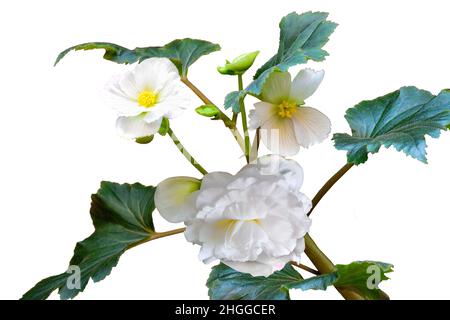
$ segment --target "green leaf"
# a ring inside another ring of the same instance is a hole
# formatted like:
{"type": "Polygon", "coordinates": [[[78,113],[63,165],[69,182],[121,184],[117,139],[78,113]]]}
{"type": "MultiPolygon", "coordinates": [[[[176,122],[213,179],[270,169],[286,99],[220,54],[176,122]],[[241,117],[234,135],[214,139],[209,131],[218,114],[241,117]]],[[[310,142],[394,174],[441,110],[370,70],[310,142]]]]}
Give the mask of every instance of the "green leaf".
{"type": "Polygon", "coordinates": [[[131,50],[121,46],[112,43],[102,42],[94,42],[77,45],[69,48],[61,52],[55,61],[55,65],[72,50],[82,50],[105,49],[104,59],[122,64],[131,64],[136,62],[140,62],[151,57],[165,57],[170,59],[177,67],[181,76],[186,76],[190,66],[202,56],[220,50],[220,46],[216,44],[207,41],[195,39],[186,38],[175,40],[163,46],[146,47],[138,48],[131,50]]]}
{"type": "Polygon", "coordinates": [[[338,279],[334,285],[343,288],[350,287],[357,290],[366,300],[379,300],[388,298],[378,287],[379,283],[384,280],[388,280],[387,273],[393,272],[393,265],[387,263],[371,261],[357,261],[347,265],[336,265],[337,271],[339,275],[338,279]]]}
{"type": "Polygon", "coordinates": [[[93,234],[76,245],[73,256],[70,262],[70,266],[77,266],[80,271],[80,288],[73,288],[69,286],[71,273],[65,272],[55,276],[44,279],[23,295],[22,299],[30,300],[45,299],[57,288],[62,299],[69,299],[74,297],[85,288],[90,279],[96,282],[103,280],[117,264],[120,257],[126,250],[149,239],[154,232],[152,213],[155,208],[154,203],[154,187],[147,187],[140,184],[119,184],[108,182],[102,182],[101,187],[96,194],[92,195],[92,201],[90,213],[95,229],[93,234]]]}
{"type": "Polygon", "coordinates": [[[383,299],[387,296],[377,287],[381,281],[389,279],[386,274],[393,271],[393,266],[387,263],[370,261],[357,261],[347,265],[336,265],[336,271],[334,272],[305,279],[289,264],[288,264],[281,270],[274,273],[268,277],[252,277],[250,274],[238,272],[222,263],[212,268],[211,273],[206,284],[209,289],[208,293],[211,299],[216,300],[289,300],[289,289],[314,290],[324,290],[333,285],[342,288],[351,288],[357,291],[366,299],[383,299]]]}
{"type": "MultiPolygon", "coordinates": [[[[248,85],[240,96],[242,99],[247,93],[256,96],[260,95],[263,85],[272,72],[285,72],[291,67],[296,65],[305,63],[309,60],[318,61],[323,61],[328,54],[322,47],[328,42],[330,36],[336,28],[337,24],[327,20],[328,13],[322,12],[308,12],[300,14],[293,12],[282,18],[279,25],[280,29],[280,36],[278,52],[260,68],[259,68],[254,77],[254,81],[248,85]]],[[[237,110],[236,99],[232,100],[228,95],[226,98],[229,102],[224,104],[226,108],[232,107],[237,110]]]]}
{"type": "Polygon", "coordinates": [[[211,104],[206,104],[208,105],[203,105],[195,109],[195,110],[197,113],[198,114],[205,117],[214,117],[218,115],[220,111],[216,106],[211,104]]]}
{"type": "Polygon", "coordinates": [[[289,300],[289,289],[294,288],[305,290],[314,289],[319,289],[323,290],[338,278],[336,273],[304,279],[289,263],[281,270],[274,273],[268,277],[253,277],[249,274],[245,273],[241,273],[221,263],[213,268],[207,282],[208,292],[210,299],[216,300],[289,300]]]}
{"type": "Polygon", "coordinates": [[[233,112],[235,113],[239,113],[240,111],[240,100],[244,98],[247,93],[244,89],[240,91],[234,91],[228,94],[225,98],[225,100],[224,105],[225,109],[232,108],[233,112]]]}
{"type": "Polygon", "coordinates": [[[398,151],[402,151],[407,155],[426,163],[426,151],[425,134],[435,138],[439,137],[441,129],[445,131],[450,122],[450,90],[443,90],[439,95],[435,96],[424,90],[420,90],[415,87],[404,87],[398,90],[376,99],[362,102],[347,110],[345,117],[351,127],[352,135],[340,133],[334,135],[335,147],[340,150],[347,150],[347,162],[357,164],[364,163],[368,158],[368,153],[377,153],[383,144],[388,149],[391,145],[398,151]]]}

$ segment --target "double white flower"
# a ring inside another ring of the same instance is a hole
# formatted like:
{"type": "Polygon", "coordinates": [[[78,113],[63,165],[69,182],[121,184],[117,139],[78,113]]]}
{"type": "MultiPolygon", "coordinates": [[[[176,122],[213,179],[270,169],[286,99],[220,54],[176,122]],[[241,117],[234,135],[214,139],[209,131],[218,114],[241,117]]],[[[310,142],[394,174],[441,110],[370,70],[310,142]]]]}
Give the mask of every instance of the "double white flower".
{"type": "Polygon", "coordinates": [[[203,262],[208,263],[218,259],[229,266],[241,272],[249,273],[254,276],[267,276],[280,269],[289,261],[298,260],[304,249],[304,235],[309,231],[310,219],[306,216],[311,207],[311,201],[299,190],[303,181],[303,169],[294,161],[273,155],[259,158],[255,164],[246,165],[235,175],[222,172],[208,173],[202,180],[186,177],[178,177],[167,179],[158,185],[155,196],[155,204],[161,215],[170,222],[185,222],[186,226],[185,236],[188,241],[201,246],[199,257],[203,262]]]}
{"type": "Polygon", "coordinates": [[[311,69],[303,69],[297,75],[291,83],[291,77],[289,72],[275,72],[271,74],[264,84],[260,99],[263,101],[255,103],[255,109],[249,112],[250,122],[250,128],[254,129],[261,128],[261,141],[273,152],[288,156],[295,155],[299,150],[301,146],[306,148],[313,144],[320,142],[328,136],[331,130],[331,123],[327,116],[315,109],[310,107],[304,106],[304,101],[314,93],[320,84],[324,75],[324,71],[315,71],[311,69]]]}
{"type": "Polygon", "coordinates": [[[114,98],[114,106],[119,113],[116,125],[119,132],[123,137],[134,139],[150,136],[158,132],[163,118],[171,119],[177,117],[189,104],[189,90],[183,84],[180,79],[178,71],[174,64],[168,58],[149,58],[136,65],[133,70],[125,72],[122,76],[113,80],[108,87],[114,98]]]}

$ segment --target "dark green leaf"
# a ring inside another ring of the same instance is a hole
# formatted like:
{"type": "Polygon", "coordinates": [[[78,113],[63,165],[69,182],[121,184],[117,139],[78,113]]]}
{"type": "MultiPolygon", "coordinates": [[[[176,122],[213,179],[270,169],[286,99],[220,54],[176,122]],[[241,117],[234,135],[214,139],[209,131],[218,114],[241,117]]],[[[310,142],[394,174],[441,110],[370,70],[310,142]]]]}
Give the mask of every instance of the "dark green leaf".
{"type": "Polygon", "coordinates": [[[129,64],[142,61],[152,57],[165,57],[170,59],[177,67],[181,76],[186,76],[190,66],[202,56],[220,50],[220,46],[203,40],[186,38],[175,40],[163,46],[146,47],[138,48],[131,50],[121,46],[112,43],[98,42],[85,43],[68,48],[59,54],[56,60],[55,65],[69,52],[73,50],[82,50],[105,49],[104,59],[118,63],[125,64],[129,64]]]}
{"type": "Polygon", "coordinates": [[[385,274],[393,271],[393,266],[387,263],[368,261],[358,261],[347,265],[337,265],[335,272],[304,279],[289,263],[281,270],[267,277],[253,277],[249,274],[236,271],[222,263],[212,268],[211,273],[207,282],[208,292],[211,299],[216,300],[289,300],[289,289],[314,290],[323,290],[332,285],[342,288],[351,288],[359,293],[366,299],[382,299],[387,297],[378,287],[381,281],[389,279],[385,274]]]}
{"type": "Polygon", "coordinates": [[[211,299],[216,300],[289,300],[289,289],[294,288],[305,290],[314,289],[319,289],[323,290],[334,282],[337,277],[336,273],[304,279],[289,263],[281,270],[274,273],[268,277],[253,277],[249,274],[245,273],[241,273],[221,263],[213,268],[207,282],[208,292],[211,299]]]}
{"type": "Polygon", "coordinates": [[[77,266],[80,271],[80,288],[69,288],[68,283],[71,273],[66,272],[45,279],[36,284],[33,288],[23,295],[22,299],[46,299],[54,290],[59,289],[59,293],[62,299],[69,299],[74,297],[85,288],[90,279],[97,282],[105,278],[117,264],[120,257],[126,250],[147,240],[154,232],[152,213],[155,208],[154,203],[155,187],[147,187],[137,183],[132,185],[103,182],[97,194],[92,195],[92,203],[90,213],[95,229],[93,234],[76,245],[73,256],[70,262],[70,266],[77,266]]]}
{"type": "Polygon", "coordinates": [[[443,90],[439,95],[435,96],[428,92],[414,87],[405,87],[376,99],[362,102],[352,108],[348,109],[345,116],[352,130],[352,135],[339,133],[334,135],[335,147],[340,150],[347,150],[347,159],[349,163],[360,164],[365,162],[368,158],[368,153],[377,153],[383,144],[388,149],[391,145],[398,151],[402,151],[407,155],[426,163],[426,151],[425,134],[435,138],[439,137],[441,129],[445,131],[450,122],[450,90],[443,90]]]}
{"type": "Polygon", "coordinates": [[[324,60],[328,53],[321,48],[329,41],[329,37],[336,28],[337,24],[333,22],[327,21],[328,13],[322,12],[308,12],[301,14],[293,12],[283,18],[279,24],[280,30],[280,39],[278,52],[257,71],[254,77],[255,79],[259,78],[268,70],[275,67],[282,71],[287,71],[288,68],[295,65],[305,63],[309,60],[320,61],[324,60]]]}
{"type": "Polygon", "coordinates": [[[388,273],[393,272],[393,265],[387,263],[370,261],[357,261],[347,265],[336,265],[337,271],[339,275],[338,279],[334,285],[342,288],[349,287],[357,290],[366,300],[377,300],[386,298],[385,294],[378,288],[379,282],[390,279],[385,275],[388,273]]]}

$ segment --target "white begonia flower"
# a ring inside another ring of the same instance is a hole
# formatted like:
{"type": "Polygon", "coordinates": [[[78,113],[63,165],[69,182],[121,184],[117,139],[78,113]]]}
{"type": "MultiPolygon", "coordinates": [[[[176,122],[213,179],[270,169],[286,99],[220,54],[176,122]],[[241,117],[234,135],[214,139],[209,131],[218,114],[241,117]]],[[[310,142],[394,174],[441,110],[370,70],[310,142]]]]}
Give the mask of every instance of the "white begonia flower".
{"type": "Polygon", "coordinates": [[[297,154],[301,146],[306,148],[325,139],[329,134],[331,130],[331,123],[327,116],[316,109],[310,107],[304,106],[304,101],[314,93],[320,84],[324,75],[324,71],[315,71],[311,69],[303,69],[297,75],[291,83],[291,76],[289,72],[275,72],[271,74],[264,84],[260,98],[261,102],[254,103],[255,109],[250,111],[249,115],[250,121],[250,128],[254,129],[261,128],[261,139],[268,149],[279,154],[288,156],[297,154]]]}
{"type": "Polygon", "coordinates": [[[171,119],[176,117],[186,108],[189,103],[189,90],[181,81],[176,67],[168,58],[149,58],[136,65],[134,69],[125,73],[123,76],[114,79],[108,86],[108,91],[113,94],[113,105],[119,114],[116,124],[118,130],[121,135],[127,138],[133,139],[150,136],[158,132],[163,118],[171,119]]]}
{"type": "Polygon", "coordinates": [[[303,181],[303,171],[300,165],[292,160],[287,160],[279,156],[272,155],[259,158],[255,164],[246,165],[235,175],[222,172],[213,172],[205,175],[200,185],[191,178],[182,177],[167,179],[159,184],[155,196],[155,205],[163,217],[172,222],[185,222],[186,226],[185,236],[188,241],[201,246],[199,257],[205,264],[218,259],[235,270],[257,276],[267,276],[280,269],[291,260],[298,261],[305,247],[304,238],[309,229],[311,222],[307,215],[311,207],[311,200],[299,191],[303,181]],[[176,189],[180,189],[179,194],[176,189]]]}

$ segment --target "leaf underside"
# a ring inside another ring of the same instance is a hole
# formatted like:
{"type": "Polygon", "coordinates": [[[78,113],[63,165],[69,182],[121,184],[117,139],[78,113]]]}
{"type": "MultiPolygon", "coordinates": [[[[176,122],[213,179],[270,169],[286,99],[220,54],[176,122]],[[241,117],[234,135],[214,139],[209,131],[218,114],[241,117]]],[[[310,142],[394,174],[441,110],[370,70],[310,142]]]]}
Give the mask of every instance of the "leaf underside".
{"type": "Polygon", "coordinates": [[[77,45],[69,48],[61,52],[55,61],[55,65],[71,51],[101,49],[105,49],[104,59],[121,64],[130,64],[142,61],[152,57],[162,57],[169,58],[177,67],[181,76],[187,76],[188,68],[202,56],[220,50],[220,46],[216,44],[207,41],[195,39],[186,38],[175,40],[163,46],[144,47],[136,48],[132,50],[112,43],[102,42],[93,42],[77,45]]]}
{"type": "Polygon", "coordinates": [[[407,155],[426,163],[426,148],[425,135],[435,138],[439,137],[441,130],[445,130],[450,122],[450,90],[443,90],[436,97],[427,91],[412,87],[403,87],[398,90],[373,100],[364,101],[347,110],[345,117],[350,125],[352,134],[338,133],[333,136],[336,149],[347,151],[347,162],[355,164],[366,163],[369,153],[377,153],[382,145],[388,148],[392,146],[398,151],[402,151],[407,155]]]}
{"type": "Polygon", "coordinates": [[[155,188],[144,186],[138,183],[134,184],[119,184],[108,182],[102,182],[101,187],[96,194],[92,195],[92,201],[90,213],[95,229],[93,234],[76,245],[73,256],[70,261],[68,271],[42,280],[22,296],[23,300],[37,300],[46,299],[54,290],[58,289],[61,299],[71,299],[84,290],[90,279],[96,282],[101,281],[111,273],[112,268],[116,266],[121,255],[129,248],[147,239],[154,231],[152,213],[155,208],[153,199],[155,188]],[[71,279],[74,274],[72,266],[79,268],[80,274],[80,285],[77,289],[75,283],[71,279]]]}
{"type": "Polygon", "coordinates": [[[322,12],[308,12],[300,14],[293,12],[282,18],[279,25],[280,31],[279,47],[277,53],[257,70],[253,81],[243,91],[235,91],[228,94],[225,100],[225,108],[232,108],[235,113],[239,113],[239,101],[249,94],[256,96],[260,95],[263,86],[268,77],[274,72],[284,72],[293,66],[306,63],[308,60],[319,61],[323,61],[328,54],[322,47],[328,42],[330,36],[336,28],[337,24],[327,20],[328,13],[322,12]]]}

